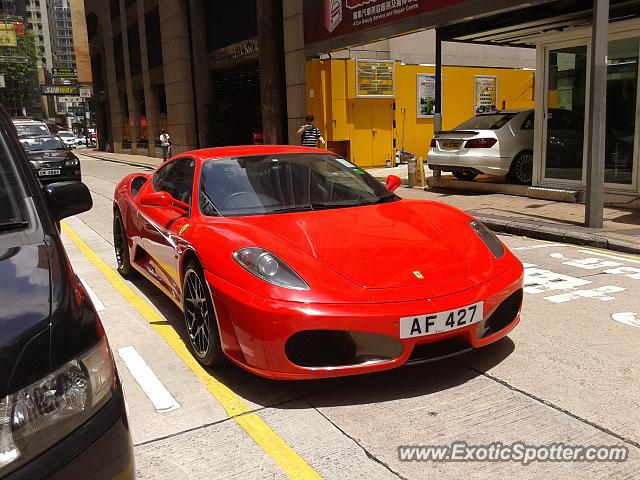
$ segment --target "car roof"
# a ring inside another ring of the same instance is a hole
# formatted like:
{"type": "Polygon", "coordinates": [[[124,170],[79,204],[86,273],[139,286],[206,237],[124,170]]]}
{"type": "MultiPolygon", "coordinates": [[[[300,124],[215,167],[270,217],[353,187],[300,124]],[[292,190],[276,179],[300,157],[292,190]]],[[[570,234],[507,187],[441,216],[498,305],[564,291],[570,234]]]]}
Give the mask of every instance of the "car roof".
{"type": "Polygon", "coordinates": [[[243,145],[241,146],[231,146],[207,148],[189,151],[182,154],[179,156],[192,156],[201,159],[213,159],[227,157],[232,157],[258,155],[297,153],[309,153],[323,154],[332,153],[325,150],[311,147],[307,147],[286,145],[243,145]]]}
{"type": "Polygon", "coordinates": [[[499,110],[491,112],[480,113],[475,116],[487,116],[491,115],[508,114],[516,114],[526,112],[532,112],[535,110],[531,108],[529,109],[511,109],[499,110]]]}
{"type": "Polygon", "coordinates": [[[11,119],[13,124],[45,124],[46,126],[46,122],[39,120],[24,118],[13,118],[11,119]]]}

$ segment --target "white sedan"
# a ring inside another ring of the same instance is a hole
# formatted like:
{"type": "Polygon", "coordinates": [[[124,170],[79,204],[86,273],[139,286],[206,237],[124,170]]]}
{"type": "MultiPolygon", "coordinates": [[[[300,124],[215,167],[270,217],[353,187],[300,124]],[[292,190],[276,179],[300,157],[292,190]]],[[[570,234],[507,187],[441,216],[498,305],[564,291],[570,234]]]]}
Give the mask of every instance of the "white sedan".
{"type": "Polygon", "coordinates": [[[59,131],[58,135],[66,147],[71,149],[75,149],[77,145],[76,142],[76,137],[74,133],[70,131],[59,131]]]}
{"type": "Polygon", "coordinates": [[[479,174],[506,175],[510,181],[522,184],[530,184],[532,179],[534,110],[510,110],[477,115],[450,131],[437,132],[433,137],[427,157],[427,163],[430,168],[450,172],[460,180],[472,180],[479,174]]]}

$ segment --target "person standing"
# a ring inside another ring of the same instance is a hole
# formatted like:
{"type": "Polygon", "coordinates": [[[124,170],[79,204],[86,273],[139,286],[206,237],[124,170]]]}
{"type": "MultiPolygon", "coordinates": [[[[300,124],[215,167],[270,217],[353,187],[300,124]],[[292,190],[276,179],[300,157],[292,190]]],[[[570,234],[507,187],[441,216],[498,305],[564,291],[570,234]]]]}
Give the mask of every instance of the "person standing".
{"type": "Polygon", "coordinates": [[[165,129],[162,129],[159,138],[161,145],[163,153],[163,160],[167,161],[166,160],[171,157],[171,137],[165,129]]]}
{"type": "Polygon", "coordinates": [[[318,140],[323,144],[327,144],[326,143],[319,130],[314,123],[314,115],[306,115],[306,121],[307,123],[301,126],[298,131],[298,135],[301,135],[301,145],[311,147],[318,147],[318,140]]]}

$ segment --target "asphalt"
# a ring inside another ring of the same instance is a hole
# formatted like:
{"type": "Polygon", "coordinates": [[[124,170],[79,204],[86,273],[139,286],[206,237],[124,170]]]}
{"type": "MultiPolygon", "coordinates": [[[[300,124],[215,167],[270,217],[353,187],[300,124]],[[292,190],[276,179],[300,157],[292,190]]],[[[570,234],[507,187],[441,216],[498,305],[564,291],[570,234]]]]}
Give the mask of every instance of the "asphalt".
{"type": "MultiPolygon", "coordinates": [[[[403,185],[395,192],[403,197],[433,200],[443,202],[466,211],[485,223],[492,231],[531,238],[600,248],[632,254],[640,254],[640,209],[604,208],[604,227],[600,229],[588,228],[584,226],[584,205],[577,203],[571,203],[501,194],[469,191],[468,184],[475,182],[464,182],[466,190],[457,190],[444,188],[417,187],[411,188],[406,187],[406,164],[395,168],[385,168],[369,169],[370,173],[383,182],[390,173],[404,178],[403,185]]],[[[154,169],[162,163],[162,159],[145,156],[102,152],[83,148],[82,154],[97,159],[149,169],[154,169]]]]}

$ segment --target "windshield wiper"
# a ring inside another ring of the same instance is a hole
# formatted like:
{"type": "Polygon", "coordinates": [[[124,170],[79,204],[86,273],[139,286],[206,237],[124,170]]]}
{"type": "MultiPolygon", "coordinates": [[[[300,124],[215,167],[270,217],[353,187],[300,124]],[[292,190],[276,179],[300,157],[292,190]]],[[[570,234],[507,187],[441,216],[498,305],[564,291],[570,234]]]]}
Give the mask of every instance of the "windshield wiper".
{"type": "Polygon", "coordinates": [[[0,223],[0,232],[4,232],[17,229],[24,228],[28,226],[28,222],[24,221],[17,221],[13,222],[10,222],[0,223]]]}
{"type": "Polygon", "coordinates": [[[400,199],[400,197],[394,194],[389,194],[391,195],[385,195],[380,197],[375,201],[371,204],[379,204],[386,203],[400,199]]]}

